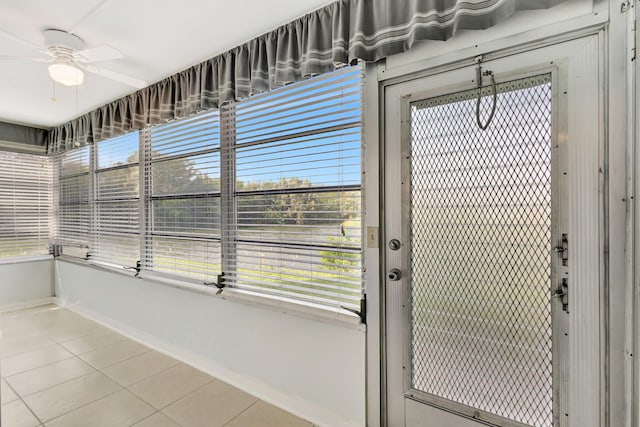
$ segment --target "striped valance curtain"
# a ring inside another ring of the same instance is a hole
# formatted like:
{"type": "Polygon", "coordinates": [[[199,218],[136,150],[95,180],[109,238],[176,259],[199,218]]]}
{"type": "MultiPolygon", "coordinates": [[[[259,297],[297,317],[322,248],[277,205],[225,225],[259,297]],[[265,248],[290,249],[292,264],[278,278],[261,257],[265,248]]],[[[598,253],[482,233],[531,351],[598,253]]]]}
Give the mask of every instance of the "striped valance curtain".
{"type": "Polygon", "coordinates": [[[37,154],[45,154],[47,147],[47,130],[14,124],[12,123],[0,122],[0,151],[6,151],[23,152],[37,154]]]}
{"type": "Polygon", "coordinates": [[[237,100],[315,75],[329,72],[358,60],[375,61],[410,49],[415,42],[423,40],[446,40],[460,30],[479,30],[492,26],[519,10],[548,8],[564,0],[339,0],[220,55],[198,64],[51,130],[48,135],[48,152],[59,152],[78,147],[200,111],[218,107],[225,102],[237,100]]]}

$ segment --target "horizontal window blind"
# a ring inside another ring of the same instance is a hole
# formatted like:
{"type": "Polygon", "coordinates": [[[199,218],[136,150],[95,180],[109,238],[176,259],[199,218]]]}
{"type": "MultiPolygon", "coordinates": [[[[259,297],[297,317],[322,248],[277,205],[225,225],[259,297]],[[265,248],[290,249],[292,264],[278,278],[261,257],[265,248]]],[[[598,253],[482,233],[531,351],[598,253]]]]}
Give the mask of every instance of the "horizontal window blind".
{"type": "Polygon", "coordinates": [[[78,253],[85,257],[90,244],[90,201],[91,177],[90,146],[55,155],[54,162],[56,170],[55,179],[56,223],[54,243],[62,246],[63,253],[78,253]]]}
{"type": "Polygon", "coordinates": [[[137,131],[123,136],[103,141],[95,145],[94,153],[95,157],[94,194],[94,222],[95,228],[90,256],[91,259],[120,266],[135,267],[137,262],[140,258],[140,232],[139,218],[140,214],[139,141],[139,135],[137,131]]]}
{"type": "Polygon", "coordinates": [[[223,138],[229,142],[227,159],[232,163],[234,212],[226,233],[232,241],[225,270],[228,284],[238,288],[333,306],[358,306],[361,294],[361,177],[362,73],[360,67],[350,67],[223,107],[223,122],[231,124],[223,129],[223,138]]]}
{"type": "Polygon", "coordinates": [[[210,112],[153,128],[149,131],[145,144],[145,166],[146,200],[148,221],[145,235],[143,269],[210,282],[221,272],[221,241],[220,120],[218,112],[210,112]]]}
{"type": "Polygon", "coordinates": [[[44,254],[48,253],[48,248],[51,226],[53,202],[52,191],[52,184],[53,172],[51,159],[47,157],[20,153],[0,152],[0,257],[5,257],[44,254]]]}
{"type": "Polygon", "coordinates": [[[132,268],[139,259],[142,271],[178,278],[186,278],[211,284],[224,272],[225,285],[261,294],[336,307],[358,307],[362,293],[361,182],[362,128],[362,71],[360,67],[348,67],[236,103],[227,104],[219,111],[211,111],[130,134],[56,156],[56,183],[58,207],[56,242],[72,245],[90,245],[89,259],[132,268]]]}

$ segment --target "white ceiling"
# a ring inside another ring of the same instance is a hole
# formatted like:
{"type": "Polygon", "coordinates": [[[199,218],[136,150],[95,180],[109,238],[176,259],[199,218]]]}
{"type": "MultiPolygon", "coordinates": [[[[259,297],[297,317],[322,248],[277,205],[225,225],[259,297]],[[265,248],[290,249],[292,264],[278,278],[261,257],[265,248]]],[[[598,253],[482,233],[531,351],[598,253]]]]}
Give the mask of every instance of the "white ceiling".
{"type": "MultiPolygon", "coordinates": [[[[99,66],[153,83],[190,66],[234,47],[331,2],[327,0],[184,0],[179,2],[163,0],[0,0],[0,31],[44,48],[43,30],[53,28],[72,32],[84,40],[85,49],[107,44],[122,52],[126,58],[97,63],[99,66]]],[[[56,101],[52,101],[53,84],[47,73],[47,63],[16,60],[1,60],[0,65],[0,121],[43,127],[56,126],[134,91],[135,89],[89,73],[85,73],[85,83],[79,87],[54,86],[56,101]]],[[[0,33],[0,55],[39,56],[32,48],[0,33]]]]}

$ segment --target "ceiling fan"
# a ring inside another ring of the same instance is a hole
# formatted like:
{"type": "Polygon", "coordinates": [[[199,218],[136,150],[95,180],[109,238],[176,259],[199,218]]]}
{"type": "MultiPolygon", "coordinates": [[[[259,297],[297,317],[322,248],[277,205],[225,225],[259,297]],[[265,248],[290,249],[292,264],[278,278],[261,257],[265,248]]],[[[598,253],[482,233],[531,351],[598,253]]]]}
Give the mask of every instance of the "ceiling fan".
{"type": "Polygon", "coordinates": [[[74,86],[81,85],[84,80],[83,70],[139,89],[149,85],[145,81],[93,65],[97,62],[123,58],[122,53],[108,45],[99,46],[94,48],[84,49],[84,43],[81,38],[74,34],[56,29],[46,29],[44,33],[45,47],[38,46],[7,33],[0,31],[0,36],[17,41],[44,55],[40,57],[10,56],[0,55],[0,60],[29,60],[37,62],[47,62],[52,64],[48,66],[49,75],[54,81],[67,86],[74,86]]]}

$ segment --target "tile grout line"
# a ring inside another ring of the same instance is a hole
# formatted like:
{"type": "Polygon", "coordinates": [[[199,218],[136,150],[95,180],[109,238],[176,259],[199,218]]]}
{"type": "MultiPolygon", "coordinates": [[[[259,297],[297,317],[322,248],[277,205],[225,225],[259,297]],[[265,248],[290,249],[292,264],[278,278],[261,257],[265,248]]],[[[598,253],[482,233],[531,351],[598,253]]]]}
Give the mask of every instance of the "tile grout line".
{"type": "MultiPolygon", "coordinates": [[[[121,338],[106,345],[77,354],[63,344],[103,333],[99,329],[104,326],[89,319],[88,320],[96,325],[88,329],[86,334],[62,341],[58,341],[42,330],[40,326],[34,326],[33,332],[44,336],[51,343],[47,345],[24,352],[9,356],[6,358],[14,357],[56,346],[71,355],[70,356],[32,368],[12,374],[11,377],[25,373],[69,360],[74,358],[92,369],[88,372],[37,391],[24,396],[17,393],[12,385],[5,379],[10,388],[40,424],[44,427],[45,423],[31,408],[24,399],[30,396],[73,381],[88,375],[98,373],[103,377],[116,384],[118,389],[58,415],[45,422],[51,422],[121,392],[125,391],[140,401],[148,405],[154,412],[134,422],[130,426],[135,425],[158,414],[163,416],[180,426],[181,424],[163,411],[176,403],[197,393],[202,389],[218,381],[225,383],[219,379],[188,364],[159,351],[155,350],[140,342],[123,335],[120,332],[105,328],[121,338]],[[207,382],[171,401],[158,409],[152,404],[134,392],[131,388],[155,376],[160,375],[180,365],[180,363],[206,376],[207,382]],[[154,351],[176,362],[176,363],[142,378],[129,385],[124,386],[103,371],[114,366],[144,355],[154,351]],[[94,352],[100,352],[122,344],[126,339],[138,344],[146,350],[100,368],[81,358],[81,356],[94,352]]],[[[255,400],[248,406],[234,416],[221,427],[228,426],[262,400],[250,394],[255,400]]],[[[25,314],[25,320],[30,316],[38,315],[39,313],[25,314]]],[[[60,324],[61,331],[65,328],[60,324]]]]}
{"type": "MultiPolygon", "coordinates": [[[[146,353],[153,350],[145,346],[148,350],[144,352],[134,355],[122,360],[100,368],[93,365],[80,357],[94,351],[99,351],[104,349],[113,344],[114,345],[118,344],[121,341],[117,341],[104,347],[91,350],[83,353],[77,354],[65,347],[59,343],[54,343],[53,345],[32,350],[27,352],[6,357],[10,358],[24,355],[33,352],[46,349],[48,347],[58,346],[59,347],[70,354],[70,356],[38,366],[14,373],[8,376],[3,375],[4,378],[7,378],[22,374],[33,370],[38,369],[73,358],[76,358],[96,370],[100,370],[104,369],[146,353]]],[[[124,339],[128,339],[125,336],[124,339]]]]}
{"type": "MultiPolygon", "coordinates": [[[[72,358],[77,357],[74,353],[70,353],[71,355],[67,357],[51,362],[48,362],[42,365],[31,368],[11,374],[7,376],[3,374],[3,377],[6,378],[12,377],[18,375],[37,369],[52,365],[53,364],[68,360],[72,358]]],[[[35,350],[33,351],[37,351],[39,350],[35,350]]],[[[67,351],[66,348],[65,351],[67,351]]],[[[0,364],[2,363],[1,361],[0,364]]]]}
{"type": "Polygon", "coordinates": [[[161,409],[157,411],[161,413],[172,421],[176,423],[177,425],[182,426],[182,424],[180,423],[168,414],[162,411],[165,409],[190,395],[195,393],[205,387],[216,381],[221,381],[209,375],[213,380],[201,386],[192,391],[193,392],[188,393],[180,398],[165,406],[161,409]]]}
{"type": "MultiPolygon", "coordinates": [[[[155,375],[168,370],[176,366],[181,363],[178,359],[170,358],[177,361],[177,363],[152,374],[143,378],[142,378],[135,382],[126,386],[119,383],[114,379],[107,374],[102,371],[102,369],[96,369],[108,378],[120,385],[125,389],[149,378],[155,375]]],[[[145,352],[127,359],[104,368],[105,369],[112,367],[120,363],[123,363],[136,357],[149,353],[150,352],[145,352]]],[[[156,352],[164,356],[169,357],[163,354],[164,353],[156,352]]],[[[155,351],[151,349],[150,351],[155,351]]]]}
{"type": "MultiPolygon", "coordinates": [[[[47,423],[93,403],[97,401],[112,395],[125,389],[125,387],[116,382],[107,375],[89,363],[79,358],[79,356],[56,341],[52,340],[52,343],[59,346],[70,353],[73,356],[38,367],[23,371],[26,372],[66,360],[73,358],[77,359],[91,368],[94,372],[89,372],[46,388],[24,396],[27,397],[52,388],[69,382],[90,374],[97,373],[111,381],[119,387],[119,389],[84,404],[78,407],[47,420],[47,423]]],[[[36,419],[39,423],[43,427],[45,423],[27,403],[24,399],[5,378],[6,383],[18,398],[36,419]]],[[[43,349],[49,346],[43,346],[43,347],[20,353],[8,357],[16,356],[43,349]]],[[[42,334],[47,337],[47,339],[51,340],[50,334],[42,334]]],[[[40,327],[38,327],[36,332],[41,333],[40,327]]]]}
{"type": "MultiPolygon", "coordinates": [[[[23,404],[35,418],[40,424],[41,426],[45,424],[44,423],[40,418],[26,402],[21,395],[17,393],[17,392],[5,379],[5,383],[7,384],[18,398],[17,400],[20,400],[23,404]]],[[[11,402],[6,402],[9,403],[11,402]]]]}
{"type": "MultiPolygon", "coordinates": [[[[148,416],[150,416],[162,410],[157,410],[154,406],[147,402],[128,388],[153,376],[166,371],[182,363],[179,360],[169,357],[178,362],[147,377],[142,378],[128,386],[121,385],[102,370],[150,352],[154,350],[143,344],[137,343],[148,350],[103,367],[98,368],[80,357],[90,352],[102,350],[112,345],[116,345],[119,343],[128,339],[127,337],[114,331],[113,332],[123,338],[104,347],[93,349],[83,353],[77,354],[70,349],[65,347],[63,343],[76,340],[91,335],[90,332],[75,338],[63,341],[57,341],[48,334],[41,331],[40,328],[36,328],[33,332],[41,333],[51,341],[52,344],[17,354],[7,357],[13,357],[55,346],[59,347],[70,354],[71,356],[33,368],[10,375],[12,376],[17,375],[74,358],[90,367],[92,371],[53,385],[24,396],[27,397],[77,379],[97,372],[117,385],[120,389],[61,414],[47,421],[49,422],[59,418],[121,391],[125,390],[151,407],[155,412],[148,416]]],[[[22,395],[18,394],[11,385],[7,382],[18,398],[29,410],[40,424],[44,426],[44,423],[27,404],[24,400],[22,395]]],[[[212,380],[199,387],[195,391],[217,380],[217,379],[203,372],[212,380]]],[[[162,408],[165,408],[192,393],[191,392],[171,402],[162,408]]],[[[159,352],[157,353],[170,357],[159,352]]],[[[181,425],[178,423],[172,419],[176,424],[181,425]]],[[[168,417],[169,416],[163,413],[162,414],[168,417]]]]}
{"type": "MultiPolygon", "coordinates": [[[[217,380],[217,379],[205,373],[211,380],[194,390],[178,398],[164,406],[160,409],[156,409],[152,404],[146,401],[128,388],[145,380],[153,376],[164,372],[184,362],[172,358],[176,363],[149,376],[142,378],[135,382],[127,386],[122,385],[105,373],[103,370],[150,352],[154,350],[143,344],[137,343],[148,350],[103,367],[99,369],[79,356],[95,351],[99,351],[112,345],[116,345],[121,342],[129,339],[118,332],[111,331],[123,338],[103,347],[77,354],[62,343],[78,340],[93,334],[90,331],[75,338],[62,341],[57,340],[37,326],[33,330],[34,333],[42,334],[51,342],[47,345],[6,357],[14,357],[56,346],[69,353],[70,356],[59,360],[12,374],[11,376],[19,375],[25,373],[61,362],[75,358],[82,363],[90,367],[92,371],[83,374],[59,383],[34,392],[24,396],[27,397],[75,380],[84,376],[92,374],[97,372],[117,385],[120,388],[99,398],[60,414],[46,421],[50,422],[119,392],[125,390],[151,407],[155,412],[140,420],[136,421],[136,424],[147,418],[159,413],[167,417],[177,424],[182,425],[161,411],[179,400],[217,380]]],[[[45,426],[45,421],[38,416],[23,398],[5,378],[6,383],[34,417],[39,422],[39,426],[45,426]]],[[[101,327],[97,322],[96,326],[101,327]]],[[[170,357],[162,353],[165,357],[170,357]]]]}
{"type": "Polygon", "coordinates": [[[46,422],[50,422],[55,420],[75,411],[76,411],[100,400],[106,398],[115,394],[121,391],[122,391],[122,387],[120,390],[116,390],[89,402],[86,403],[76,408],[74,408],[68,411],[58,415],[52,418],[47,420],[46,422]]]}
{"type": "Polygon", "coordinates": [[[241,415],[247,411],[252,407],[261,401],[260,399],[256,398],[256,401],[255,401],[250,405],[239,413],[226,423],[221,427],[223,427],[228,425],[231,423],[241,415]]]}
{"type": "MultiPolygon", "coordinates": [[[[60,361],[64,361],[69,360],[73,358],[77,358],[81,362],[85,364],[91,368],[94,372],[88,372],[63,381],[53,385],[44,388],[28,394],[25,394],[24,397],[28,397],[41,392],[52,388],[78,379],[79,378],[98,372],[103,373],[91,365],[74,355],[73,357],[67,358],[60,361]]],[[[29,372],[38,368],[34,368],[23,372],[24,373],[29,372]]],[[[59,362],[54,362],[47,365],[41,367],[49,366],[53,364],[59,362]]],[[[4,377],[5,381],[9,385],[11,384],[7,381],[7,377],[4,377]]],[[[110,381],[112,379],[105,375],[110,381]]]]}
{"type": "Polygon", "coordinates": [[[135,425],[144,421],[153,416],[159,412],[158,410],[155,410],[155,412],[153,412],[147,416],[143,417],[142,419],[138,420],[133,423],[128,425],[128,427],[131,427],[135,425]]]}
{"type": "MultiPolygon", "coordinates": [[[[96,367],[89,362],[85,362],[89,364],[92,366],[101,371],[108,368],[112,367],[120,363],[122,363],[130,360],[134,358],[142,355],[154,350],[151,349],[147,349],[149,350],[134,355],[110,364],[100,368],[96,367]]],[[[88,353],[83,353],[86,354],[88,353]]]]}
{"type": "MultiPolygon", "coordinates": [[[[220,381],[217,379],[212,377],[211,376],[212,380],[193,390],[163,406],[162,408],[158,409],[158,411],[161,411],[172,405],[182,399],[207,386],[216,381],[220,381]]],[[[145,380],[141,380],[125,388],[127,390],[135,396],[155,409],[155,406],[151,403],[147,401],[141,396],[140,396],[133,391],[128,388],[129,387],[139,383],[145,380]]]]}
{"type": "MultiPolygon", "coordinates": [[[[25,351],[21,351],[17,353],[8,355],[0,358],[4,359],[10,358],[12,357],[23,356],[28,353],[44,349],[45,348],[54,344],[59,344],[54,341],[51,341],[51,344],[40,347],[35,348],[25,351]]],[[[49,339],[48,337],[47,335],[47,339],[49,339]]]]}
{"type": "Polygon", "coordinates": [[[127,340],[128,338],[119,334],[118,334],[122,339],[117,340],[113,342],[107,344],[101,347],[95,348],[93,348],[87,351],[77,354],[72,350],[70,348],[66,347],[64,343],[67,343],[72,341],[76,341],[92,335],[93,334],[88,334],[80,337],[65,341],[59,342],[57,343],[66,350],[78,356],[84,354],[99,350],[110,346],[110,345],[119,343],[119,342],[127,340]]]}
{"type": "Polygon", "coordinates": [[[156,414],[160,414],[166,417],[173,422],[179,427],[183,427],[182,425],[178,423],[170,417],[159,410],[156,410],[156,411],[149,415],[137,421],[133,424],[129,425],[129,427],[132,427],[156,415],[156,414]]]}

